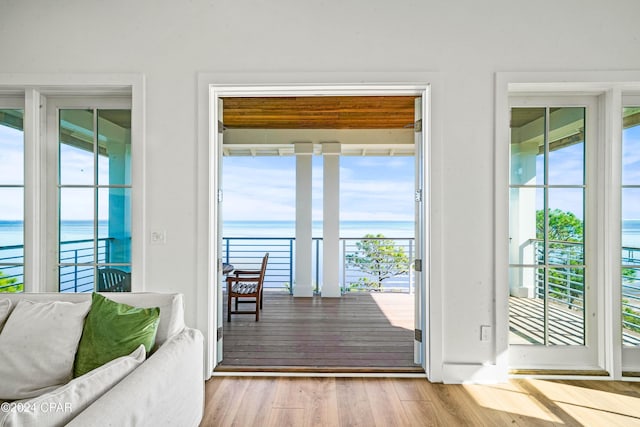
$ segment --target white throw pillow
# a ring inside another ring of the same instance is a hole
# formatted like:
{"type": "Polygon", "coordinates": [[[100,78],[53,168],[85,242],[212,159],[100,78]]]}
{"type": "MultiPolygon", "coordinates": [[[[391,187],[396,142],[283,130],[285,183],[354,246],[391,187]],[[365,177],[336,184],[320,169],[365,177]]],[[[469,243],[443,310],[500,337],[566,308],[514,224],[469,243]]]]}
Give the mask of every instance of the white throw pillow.
{"type": "Polygon", "coordinates": [[[5,405],[9,410],[0,410],[0,427],[44,427],[62,426],[68,423],[96,400],[119,382],[142,363],[145,359],[145,347],[142,345],[129,355],[117,358],[89,372],[50,392],[35,398],[28,400],[15,401],[5,405]]]}
{"type": "Polygon", "coordinates": [[[85,317],[91,305],[90,301],[75,304],[61,301],[38,303],[26,300],[20,300],[7,320],[0,336],[0,399],[10,400],[23,399],[38,396],[68,382],[72,377],[74,359],[82,332],[85,317]]]}
{"type": "Polygon", "coordinates": [[[0,332],[1,332],[6,321],[11,311],[11,301],[8,299],[4,299],[0,300],[0,332]]]}

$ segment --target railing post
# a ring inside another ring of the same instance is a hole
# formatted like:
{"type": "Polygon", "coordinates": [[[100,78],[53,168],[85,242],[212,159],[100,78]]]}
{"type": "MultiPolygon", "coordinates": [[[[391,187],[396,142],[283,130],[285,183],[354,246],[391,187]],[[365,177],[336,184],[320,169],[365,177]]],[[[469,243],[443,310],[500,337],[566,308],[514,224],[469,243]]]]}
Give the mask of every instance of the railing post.
{"type": "Polygon", "coordinates": [[[319,268],[320,270],[319,261],[319,245],[320,239],[315,239],[316,245],[316,272],[315,279],[316,283],[315,288],[315,294],[319,294],[319,268]]]}
{"type": "Polygon", "coordinates": [[[75,249],[74,252],[74,292],[77,293],[78,291],[78,249],[75,249]]]}
{"type": "Polygon", "coordinates": [[[109,263],[111,262],[110,251],[111,242],[110,239],[106,239],[104,240],[105,242],[105,263],[109,263]]]}
{"type": "Polygon", "coordinates": [[[225,263],[230,264],[230,239],[228,238],[225,239],[225,251],[226,249],[225,258],[225,263]]]}
{"type": "Polygon", "coordinates": [[[342,277],[342,288],[341,292],[343,295],[346,291],[346,256],[347,255],[346,248],[346,239],[342,239],[342,268],[343,272],[342,277]]]}
{"type": "Polygon", "coordinates": [[[289,240],[289,282],[290,286],[289,287],[289,291],[290,295],[293,295],[293,285],[294,287],[293,278],[293,267],[294,263],[293,258],[293,247],[294,239],[292,238],[290,239],[289,240]]]}

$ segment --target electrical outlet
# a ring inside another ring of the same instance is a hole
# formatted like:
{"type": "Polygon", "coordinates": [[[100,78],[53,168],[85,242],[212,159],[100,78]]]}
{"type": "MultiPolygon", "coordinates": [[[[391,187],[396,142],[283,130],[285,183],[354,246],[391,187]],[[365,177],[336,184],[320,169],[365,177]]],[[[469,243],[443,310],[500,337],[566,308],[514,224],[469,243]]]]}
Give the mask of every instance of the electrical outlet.
{"type": "Polygon", "coordinates": [[[481,325],[481,333],[480,340],[483,341],[491,341],[491,326],[489,325],[481,325]]]}
{"type": "Polygon", "coordinates": [[[164,230],[159,230],[155,231],[151,231],[150,238],[150,243],[153,245],[158,245],[165,244],[166,242],[166,231],[164,230]]]}

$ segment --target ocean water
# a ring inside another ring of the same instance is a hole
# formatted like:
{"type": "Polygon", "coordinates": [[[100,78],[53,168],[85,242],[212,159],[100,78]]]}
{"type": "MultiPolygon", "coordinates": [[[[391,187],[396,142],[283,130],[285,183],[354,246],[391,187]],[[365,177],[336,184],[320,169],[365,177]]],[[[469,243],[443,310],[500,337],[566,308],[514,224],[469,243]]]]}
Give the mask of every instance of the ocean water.
{"type": "MultiPolygon", "coordinates": [[[[290,260],[294,245],[295,225],[294,221],[225,221],[223,225],[223,260],[234,264],[238,268],[254,268],[267,250],[271,255],[269,266],[267,287],[281,287],[286,283],[290,283],[294,274],[290,260]]],[[[351,253],[356,250],[354,239],[361,238],[368,234],[381,234],[388,238],[392,238],[397,246],[402,246],[411,259],[414,231],[414,223],[410,221],[343,221],[340,225],[340,237],[347,239],[340,249],[340,257],[344,257],[344,251],[351,253]]],[[[21,246],[23,229],[23,222],[11,221],[0,221],[0,262],[22,264],[23,250],[21,246]]],[[[64,221],[61,228],[62,241],[92,239],[93,225],[91,221],[64,221]]],[[[624,223],[622,240],[623,246],[640,248],[640,220],[631,220],[624,223]]],[[[317,283],[322,283],[322,241],[315,241],[313,249],[313,275],[317,283]]],[[[404,274],[384,281],[386,287],[408,291],[411,285],[411,275],[404,274]]],[[[344,267],[340,273],[340,283],[354,283],[362,274],[344,267]]],[[[22,276],[22,268],[18,266],[14,267],[5,266],[0,270],[18,277],[22,276]]],[[[322,238],[322,223],[316,220],[312,227],[313,238],[322,238]]],[[[107,222],[99,222],[99,237],[107,237],[108,227],[107,222]]],[[[76,249],[73,244],[67,244],[64,249],[76,249]]]]}
{"type": "MultiPolygon", "coordinates": [[[[367,234],[380,234],[392,238],[414,238],[414,223],[410,221],[341,221],[340,226],[340,238],[356,238],[363,237],[367,234]]],[[[295,234],[295,222],[291,221],[225,221],[223,225],[223,237],[280,237],[293,238],[295,234]]],[[[93,223],[89,221],[64,221],[61,228],[61,240],[66,241],[88,239],[92,238],[93,223]]],[[[0,248],[15,245],[21,245],[23,241],[23,223],[19,221],[0,221],[0,248]]],[[[628,220],[623,223],[622,236],[622,246],[640,248],[640,220],[628,220]]],[[[322,234],[322,222],[314,221],[312,227],[313,238],[320,238],[322,234]]],[[[106,221],[100,221],[98,225],[100,237],[108,237],[108,225],[106,221]]]]}

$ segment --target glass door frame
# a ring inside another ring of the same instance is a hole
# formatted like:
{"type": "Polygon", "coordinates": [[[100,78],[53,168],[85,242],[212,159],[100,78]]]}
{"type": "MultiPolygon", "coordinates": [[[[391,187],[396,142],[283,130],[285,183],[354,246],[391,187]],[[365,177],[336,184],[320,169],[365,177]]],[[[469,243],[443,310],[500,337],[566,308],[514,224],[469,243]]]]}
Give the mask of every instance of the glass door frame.
{"type": "MultiPolygon", "coordinates": [[[[509,344],[508,363],[510,369],[522,370],[526,369],[547,370],[577,370],[600,371],[605,370],[604,337],[604,322],[602,297],[602,290],[594,284],[600,283],[602,268],[598,263],[600,251],[598,241],[601,234],[597,203],[601,189],[598,185],[597,176],[598,164],[602,159],[601,153],[602,139],[598,124],[599,120],[598,97],[589,95],[580,96],[570,95],[529,95],[523,96],[511,95],[508,105],[510,113],[512,108],[536,108],[585,107],[585,134],[584,219],[583,223],[585,308],[584,312],[585,346],[569,346],[527,345],[509,344]]],[[[545,134],[549,131],[547,123],[545,134]]],[[[549,188],[545,182],[544,188],[549,188]]]]}
{"type": "MultiPolygon", "coordinates": [[[[622,113],[625,107],[640,107],[640,93],[638,94],[623,94],[622,99],[622,107],[619,118],[621,128],[620,169],[618,173],[620,181],[619,203],[616,205],[620,207],[620,229],[617,234],[620,240],[617,240],[620,244],[616,253],[619,258],[617,264],[620,268],[616,277],[615,283],[620,293],[620,298],[618,302],[621,306],[623,297],[622,292],[622,269],[629,266],[624,265],[622,261],[622,200],[623,202],[622,194],[624,188],[628,188],[622,181],[622,174],[623,170],[622,165],[623,157],[622,146],[623,138],[622,133],[624,130],[622,123],[623,118],[622,113]]],[[[625,346],[622,337],[623,330],[621,326],[620,331],[621,361],[621,366],[622,376],[626,373],[631,373],[636,377],[640,372],[640,346],[625,346]]],[[[640,183],[636,184],[631,184],[632,188],[636,188],[640,189],[640,183]]],[[[620,319],[621,323],[623,319],[622,307],[620,307],[621,312],[620,319]]],[[[640,271],[640,265],[635,267],[640,271]]]]}
{"type": "Polygon", "coordinates": [[[26,270],[29,263],[26,262],[27,257],[33,258],[33,245],[31,239],[30,227],[27,226],[28,222],[27,207],[29,203],[29,196],[27,193],[30,187],[27,183],[28,167],[28,156],[27,150],[31,149],[27,143],[27,137],[25,129],[25,106],[24,97],[10,96],[4,96],[0,95],[0,110],[22,110],[23,113],[22,140],[23,169],[22,184],[7,184],[0,182],[0,189],[22,189],[22,221],[23,225],[22,236],[22,240],[23,250],[21,263],[3,263],[0,266],[0,272],[4,268],[22,266],[23,290],[27,292],[27,281],[25,277],[29,274],[26,270]]]}
{"type": "MultiPolygon", "coordinates": [[[[131,109],[132,127],[134,122],[134,115],[131,96],[122,96],[69,96],[49,97],[46,101],[46,164],[44,193],[46,218],[43,219],[46,225],[46,233],[45,244],[46,248],[44,289],[39,290],[46,292],[59,292],[59,215],[60,211],[59,198],[59,152],[58,148],[59,128],[59,110],[64,109],[84,109],[97,111],[103,109],[131,109]]],[[[136,268],[134,254],[136,250],[134,240],[136,234],[133,207],[135,206],[133,193],[135,186],[134,169],[138,164],[133,160],[131,166],[131,182],[129,186],[132,209],[129,213],[132,227],[131,257],[130,259],[132,283],[132,291],[134,291],[136,282],[133,278],[136,268]]],[[[132,159],[136,157],[133,128],[131,133],[132,159]]],[[[101,188],[96,181],[91,188],[101,188]]],[[[97,260],[94,258],[94,274],[96,269],[97,260]]],[[[97,231],[94,223],[94,235],[97,231]]],[[[94,217],[98,214],[96,210],[94,217]]]]}
{"type": "MultiPolygon", "coordinates": [[[[207,262],[207,289],[205,301],[209,301],[207,312],[207,327],[205,333],[205,341],[211,343],[218,342],[218,345],[205,345],[205,362],[206,378],[210,376],[221,357],[219,353],[222,324],[218,321],[222,303],[216,290],[217,284],[223,279],[218,260],[220,256],[218,251],[220,236],[217,232],[220,212],[214,206],[220,188],[219,173],[219,136],[220,114],[218,100],[223,97],[241,96],[246,97],[275,96],[370,95],[386,96],[401,95],[414,95],[422,97],[423,106],[431,106],[431,94],[430,85],[366,85],[368,84],[343,86],[329,85],[325,86],[311,85],[291,86],[285,85],[253,86],[221,85],[200,81],[207,90],[207,110],[209,114],[207,120],[208,186],[208,225],[207,260],[215,260],[207,262]]],[[[422,308],[420,323],[422,327],[421,357],[422,365],[428,377],[436,368],[435,379],[439,379],[441,373],[431,354],[436,354],[435,361],[440,360],[441,347],[439,343],[431,343],[434,336],[430,334],[430,329],[434,329],[436,338],[440,336],[433,323],[440,324],[438,319],[429,311],[431,290],[430,285],[431,274],[429,245],[430,239],[430,217],[428,213],[430,192],[429,171],[425,166],[422,186],[425,200],[422,204],[423,216],[425,223],[422,239],[424,249],[423,258],[423,269],[426,273],[419,276],[421,281],[415,285],[422,288],[420,304],[422,308]],[[428,324],[426,318],[431,318],[428,324]]],[[[421,163],[428,166],[430,157],[430,127],[426,127],[429,131],[422,133],[423,149],[421,163]]],[[[422,124],[430,124],[430,109],[422,108],[422,124]]],[[[436,316],[442,315],[438,310],[436,316]]]]}

